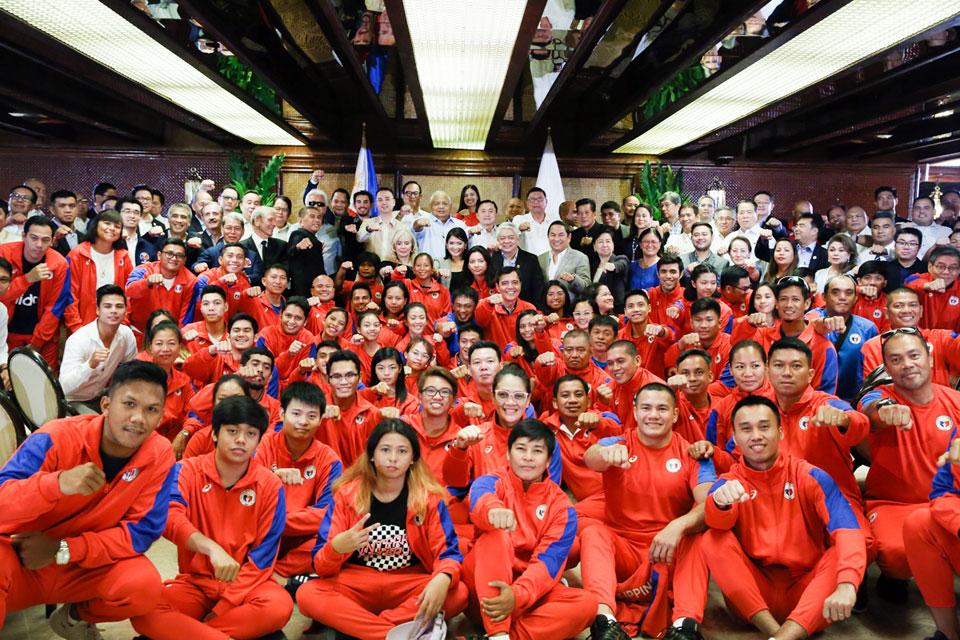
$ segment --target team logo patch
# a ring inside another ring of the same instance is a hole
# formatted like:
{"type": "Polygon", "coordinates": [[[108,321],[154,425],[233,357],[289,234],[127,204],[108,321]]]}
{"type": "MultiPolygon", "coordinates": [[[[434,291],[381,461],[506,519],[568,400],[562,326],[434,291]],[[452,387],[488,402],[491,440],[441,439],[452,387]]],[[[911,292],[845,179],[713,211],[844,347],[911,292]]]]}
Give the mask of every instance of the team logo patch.
{"type": "Polygon", "coordinates": [[[358,415],[355,419],[355,423],[359,425],[363,423],[366,417],[362,415],[358,415]]]}
{"type": "Polygon", "coordinates": [[[877,520],[878,514],[878,512],[873,512],[868,515],[868,521],[869,523],[873,523],[877,520]]]}
{"type": "Polygon", "coordinates": [[[439,296],[439,292],[437,291],[435,291],[431,293],[431,296],[435,299],[437,299],[439,296]]]}
{"type": "Polygon", "coordinates": [[[180,396],[182,391],[181,389],[177,389],[175,392],[175,396],[180,396]]]}
{"type": "Polygon", "coordinates": [[[182,292],[183,288],[183,285],[181,284],[176,284],[174,288],[175,292],[178,293],[182,292]]]}
{"type": "Polygon", "coordinates": [[[573,329],[574,327],[575,326],[571,323],[567,323],[565,326],[566,330],[569,331],[573,329]]]}
{"type": "Polygon", "coordinates": [[[753,489],[750,493],[750,499],[752,500],[756,499],[758,493],[756,489],[753,489]]]}
{"type": "Polygon", "coordinates": [[[234,292],[234,298],[235,300],[239,300],[241,296],[241,294],[238,290],[237,292],[234,292]]]}
{"type": "Polygon", "coordinates": [[[652,336],[648,336],[647,339],[648,343],[652,344],[655,341],[655,337],[651,335],[652,336]]]}
{"type": "Polygon", "coordinates": [[[424,521],[424,519],[423,515],[419,513],[415,515],[414,520],[414,524],[418,526],[422,525],[424,521]]]}
{"type": "Polygon", "coordinates": [[[716,363],[720,363],[722,359],[721,354],[718,352],[715,357],[715,359],[714,359],[716,363]]]}
{"type": "Polygon", "coordinates": [[[856,345],[860,344],[862,340],[862,337],[858,334],[853,334],[848,337],[850,338],[849,339],[851,344],[856,345]]]}
{"type": "Polygon", "coordinates": [[[784,486],[784,498],[790,500],[794,500],[796,496],[795,489],[794,485],[788,481],[784,486]]]}
{"type": "Polygon", "coordinates": [[[951,296],[948,301],[949,305],[953,306],[957,306],[960,302],[960,298],[956,296],[951,296]]]}
{"type": "Polygon", "coordinates": [[[211,491],[212,489],[212,485],[211,483],[207,483],[201,489],[202,493],[207,493],[211,491]]]}
{"type": "Polygon", "coordinates": [[[628,462],[632,463],[637,461],[638,457],[635,455],[633,456],[631,456],[628,460],[628,462]]]}
{"type": "Polygon", "coordinates": [[[882,310],[878,309],[877,309],[873,311],[873,317],[879,320],[882,316],[882,310]]]}
{"type": "Polygon", "coordinates": [[[678,472],[681,468],[682,464],[679,458],[672,458],[667,460],[665,467],[668,472],[674,473],[678,472]]]}
{"type": "Polygon", "coordinates": [[[485,455],[486,454],[490,454],[493,450],[493,446],[492,445],[488,445],[484,450],[485,455]]]}
{"type": "Polygon", "coordinates": [[[316,474],[316,469],[314,465],[310,465],[304,469],[303,475],[305,479],[312,479],[316,474]]]}
{"type": "Polygon", "coordinates": [[[140,261],[143,262],[148,262],[149,260],[149,254],[145,252],[141,252],[140,257],[140,261]]]}
{"type": "Polygon", "coordinates": [[[242,506],[248,507],[254,505],[256,500],[256,494],[255,490],[251,489],[247,489],[242,492],[239,497],[240,502],[242,506]]]}
{"type": "Polygon", "coordinates": [[[127,482],[131,482],[138,476],[139,472],[139,468],[133,468],[123,473],[122,480],[127,482]]]}
{"type": "Polygon", "coordinates": [[[949,416],[943,415],[937,418],[935,422],[938,429],[942,431],[950,431],[953,427],[952,419],[949,416]]]}
{"type": "Polygon", "coordinates": [[[539,520],[543,520],[546,514],[547,506],[546,504],[542,504],[537,507],[536,512],[536,516],[539,520]]]}
{"type": "Polygon", "coordinates": [[[799,428],[804,431],[808,429],[809,425],[809,417],[805,416],[800,419],[799,424],[799,428]]]}
{"type": "Polygon", "coordinates": [[[453,442],[448,442],[444,444],[444,449],[445,451],[449,451],[451,446],[452,446],[453,442]]]}

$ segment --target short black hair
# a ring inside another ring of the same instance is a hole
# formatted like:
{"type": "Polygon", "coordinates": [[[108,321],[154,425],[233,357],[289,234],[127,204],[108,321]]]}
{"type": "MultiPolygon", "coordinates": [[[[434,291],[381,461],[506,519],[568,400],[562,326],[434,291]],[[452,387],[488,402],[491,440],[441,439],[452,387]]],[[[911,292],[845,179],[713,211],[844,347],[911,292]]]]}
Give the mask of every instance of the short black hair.
{"type": "Polygon", "coordinates": [[[255,334],[259,331],[258,321],[251,315],[243,313],[237,313],[232,316],[228,322],[227,326],[228,332],[230,331],[237,322],[246,321],[251,324],[255,334]]]}
{"type": "Polygon", "coordinates": [[[483,330],[480,326],[473,322],[468,322],[459,326],[457,330],[458,337],[463,335],[465,333],[473,333],[477,335],[481,340],[484,338],[484,334],[483,330]]]}
{"type": "Polygon", "coordinates": [[[287,299],[282,306],[281,313],[289,307],[294,306],[300,309],[303,312],[305,320],[309,318],[310,310],[310,305],[306,298],[302,296],[294,296],[287,299]]]}
{"type": "Polygon", "coordinates": [[[23,236],[26,236],[27,233],[31,228],[41,226],[49,229],[53,235],[56,231],[54,223],[44,215],[37,215],[28,218],[25,223],[23,229],[23,236]]]}
{"type": "Polygon", "coordinates": [[[703,349],[697,348],[683,350],[678,357],[677,362],[677,367],[684,361],[693,357],[699,357],[703,359],[709,368],[712,363],[712,358],[709,352],[703,349]]]}
{"type": "Polygon", "coordinates": [[[116,191],[117,187],[113,184],[108,182],[99,182],[94,186],[93,191],[93,196],[101,196],[105,195],[108,190],[112,190],[116,191]]]}
{"type": "Polygon", "coordinates": [[[571,230],[569,226],[564,222],[560,220],[553,220],[548,227],[548,234],[556,226],[562,227],[566,234],[569,235],[571,234],[571,230]]]}
{"type": "Polygon", "coordinates": [[[186,245],[184,241],[178,238],[169,236],[164,238],[160,249],[164,249],[169,246],[178,246],[182,248],[186,251],[187,249],[186,245]]]}
{"type": "Polygon", "coordinates": [[[690,308],[690,316],[707,311],[715,312],[719,319],[721,315],[721,308],[719,303],[715,298],[710,297],[699,299],[693,302],[690,308]]]}
{"type": "Polygon", "coordinates": [[[658,260],[657,265],[657,271],[658,271],[665,266],[676,265],[681,272],[682,273],[685,268],[681,257],[673,255],[665,255],[658,260]]]}
{"type": "Polygon", "coordinates": [[[479,294],[477,290],[471,287],[466,287],[462,288],[459,288],[452,293],[451,301],[461,297],[467,297],[477,305],[479,302],[479,294]]]}
{"type": "Polygon", "coordinates": [[[713,231],[713,227],[709,222],[698,221],[693,223],[691,227],[691,234],[699,227],[706,227],[710,231],[712,235],[713,231]]]}
{"type": "Polygon", "coordinates": [[[507,363],[496,375],[493,382],[493,388],[496,388],[501,380],[507,377],[518,377],[523,381],[526,392],[529,394],[532,390],[531,380],[525,371],[518,365],[514,363],[507,363]]]}
{"type": "Polygon", "coordinates": [[[332,354],[331,354],[327,362],[327,374],[329,377],[333,365],[340,362],[349,362],[354,365],[358,374],[362,373],[362,368],[360,360],[356,353],[342,349],[332,354]]]}
{"type": "Polygon", "coordinates": [[[553,386],[553,395],[555,399],[562,384],[568,382],[576,382],[582,385],[582,387],[585,393],[589,393],[590,386],[582,377],[575,374],[566,374],[559,377],[555,382],[553,386]]]}
{"type": "Polygon", "coordinates": [[[498,361],[502,360],[501,355],[501,350],[498,344],[489,340],[480,340],[473,344],[470,348],[468,355],[468,362],[473,353],[482,349],[492,349],[497,355],[497,359],[498,361]]]}
{"type": "Polygon", "coordinates": [[[55,200],[65,198],[70,198],[77,199],[76,195],[73,191],[62,189],[54,191],[50,196],[48,201],[52,204],[55,200]]]}
{"type": "Polygon", "coordinates": [[[360,190],[353,194],[353,202],[356,203],[357,198],[360,196],[365,196],[369,199],[372,204],[374,200],[373,194],[369,191],[365,190],[360,190]]]}
{"type": "Polygon", "coordinates": [[[150,344],[155,337],[162,331],[171,331],[177,336],[178,341],[182,342],[182,333],[180,327],[176,322],[169,320],[163,320],[148,328],[145,333],[144,340],[144,344],[150,344]]]}
{"type": "Polygon", "coordinates": [[[797,338],[793,337],[785,337],[774,341],[769,348],[767,355],[768,360],[772,358],[773,354],[782,350],[792,350],[799,351],[804,354],[805,359],[807,360],[808,366],[812,366],[812,351],[809,346],[797,338]]]}
{"type": "Polygon", "coordinates": [[[135,197],[135,194],[141,191],[146,191],[150,192],[152,198],[153,193],[153,189],[147,185],[142,183],[136,185],[131,189],[130,193],[130,197],[133,198],[135,197]]]}
{"type": "Polygon", "coordinates": [[[596,203],[593,199],[589,198],[579,198],[575,203],[576,208],[579,208],[580,206],[589,205],[592,212],[596,212],[596,203]]]}
{"type": "Polygon", "coordinates": [[[280,399],[282,409],[285,411],[293,400],[297,400],[311,407],[318,407],[321,417],[326,409],[326,401],[322,390],[314,384],[303,381],[296,381],[289,384],[282,393],[280,399]]]}
{"type": "Polygon", "coordinates": [[[167,375],[160,366],[152,362],[135,359],[119,365],[113,374],[107,395],[112,397],[117,389],[126,384],[141,381],[157,385],[162,387],[164,399],[167,393],[167,375]]]}
{"type": "Polygon", "coordinates": [[[233,382],[239,385],[246,395],[250,395],[250,387],[248,381],[236,373],[225,375],[215,382],[213,388],[211,397],[215,399],[221,387],[228,383],[233,382]]]}
{"type": "Polygon", "coordinates": [[[496,280],[499,283],[502,278],[507,275],[516,274],[522,285],[522,278],[520,272],[518,268],[514,266],[506,266],[501,269],[497,275],[496,280]]]}
{"type": "Polygon", "coordinates": [[[677,398],[675,390],[665,384],[658,382],[652,382],[644,385],[637,391],[634,397],[634,405],[642,392],[646,391],[661,392],[665,392],[671,397],[674,408],[677,406],[677,398]]]}
{"type": "Polygon", "coordinates": [[[256,428],[262,437],[267,428],[269,419],[267,412],[258,402],[245,394],[244,396],[233,396],[225,399],[214,407],[212,415],[212,430],[214,434],[218,434],[224,425],[239,425],[244,424],[256,428]]]}
{"type": "MultiPolygon", "coordinates": [[[[96,305],[99,307],[103,298],[110,295],[119,296],[126,302],[126,296],[123,288],[114,284],[106,284],[98,288],[96,292],[96,305]]],[[[3,264],[0,264],[0,268],[2,268],[3,264]]]]}
{"type": "Polygon", "coordinates": [[[918,229],[914,227],[901,227],[896,230],[894,237],[896,241],[898,239],[903,235],[910,235],[914,237],[922,244],[923,242],[923,236],[922,232],[918,229]]]}
{"type": "Polygon", "coordinates": [[[608,315],[595,315],[588,324],[588,330],[591,331],[596,327],[606,327],[612,329],[616,337],[619,330],[619,325],[617,319],[608,315]]]}
{"type": "Polygon", "coordinates": [[[29,191],[32,199],[31,200],[32,203],[36,203],[38,196],[36,191],[32,188],[24,184],[20,184],[12,187],[10,190],[11,194],[15,189],[25,189],[29,191]]]}
{"type": "Polygon", "coordinates": [[[556,443],[556,439],[553,430],[540,420],[534,419],[524,419],[515,425],[511,430],[508,436],[508,451],[512,448],[513,444],[519,439],[524,438],[534,441],[543,441],[547,451],[548,459],[552,456],[556,443]]]}
{"type": "Polygon", "coordinates": [[[116,211],[120,212],[124,204],[131,204],[136,205],[142,215],[143,211],[142,204],[137,200],[131,197],[123,196],[125,197],[118,197],[114,207],[116,211]]]}
{"type": "Polygon", "coordinates": [[[13,267],[11,263],[5,258],[0,258],[0,270],[5,271],[12,276],[13,272],[13,267]]]}
{"type": "Polygon", "coordinates": [[[721,289],[727,286],[732,286],[736,287],[743,278],[748,278],[749,274],[745,268],[735,265],[730,265],[723,270],[720,276],[720,280],[719,284],[721,289]]]}
{"type": "Polygon", "coordinates": [[[265,347],[252,347],[245,350],[241,355],[241,365],[246,365],[252,356],[259,355],[270,358],[271,365],[275,364],[275,358],[272,352],[265,347]]]}
{"type": "Polygon", "coordinates": [[[536,186],[529,188],[526,193],[526,197],[529,198],[530,195],[535,192],[539,192],[543,194],[546,199],[547,195],[545,191],[545,190],[540,187],[536,186]]]}
{"type": "Polygon", "coordinates": [[[894,198],[898,198],[897,191],[895,187],[884,185],[877,187],[874,191],[874,200],[878,199],[880,194],[885,191],[891,193],[894,198]]]}
{"type": "Polygon", "coordinates": [[[200,299],[209,294],[219,295],[225,302],[227,300],[227,296],[226,292],[223,288],[218,285],[214,285],[208,284],[201,289],[200,295],[200,299]]]}
{"type": "Polygon", "coordinates": [[[611,200],[612,201],[607,201],[603,203],[600,207],[601,211],[609,209],[616,211],[617,213],[621,213],[621,209],[620,205],[616,202],[611,200]]]}
{"type": "Polygon", "coordinates": [[[774,416],[774,419],[778,428],[780,427],[781,421],[779,410],[772,400],[762,396],[756,395],[748,395],[738,401],[734,407],[731,414],[731,425],[733,425],[737,414],[743,408],[759,406],[763,406],[769,409],[774,416]]]}

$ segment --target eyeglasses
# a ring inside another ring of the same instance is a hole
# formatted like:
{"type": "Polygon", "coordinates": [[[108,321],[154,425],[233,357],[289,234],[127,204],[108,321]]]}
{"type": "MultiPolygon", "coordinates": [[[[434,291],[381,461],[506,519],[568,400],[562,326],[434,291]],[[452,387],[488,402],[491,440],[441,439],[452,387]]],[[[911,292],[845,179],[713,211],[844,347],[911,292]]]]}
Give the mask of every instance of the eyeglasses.
{"type": "Polygon", "coordinates": [[[525,403],[529,396],[529,393],[523,392],[496,391],[494,395],[497,401],[504,403],[510,401],[517,403],[525,403]]]}
{"type": "Polygon", "coordinates": [[[415,197],[420,195],[420,191],[405,191],[404,190],[403,195],[410,197],[415,197]]]}
{"type": "Polygon", "coordinates": [[[942,263],[934,262],[930,266],[939,271],[944,271],[953,273],[960,272],[960,264],[951,265],[947,265],[942,263]]]}
{"type": "Polygon", "coordinates": [[[162,251],[161,253],[164,257],[175,260],[184,260],[187,256],[183,253],[167,251],[162,251]]]}
{"type": "Polygon", "coordinates": [[[433,387],[426,387],[421,391],[421,395],[429,397],[440,397],[446,399],[452,397],[454,393],[452,389],[446,388],[440,389],[433,387]]]}
{"type": "Polygon", "coordinates": [[[337,382],[350,381],[354,380],[359,377],[359,373],[352,372],[350,373],[329,375],[329,380],[332,382],[337,382]]]}
{"type": "Polygon", "coordinates": [[[898,246],[913,247],[919,247],[921,243],[913,241],[908,241],[898,240],[894,243],[898,246]]]}
{"type": "Polygon", "coordinates": [[[306,203],[306,205],[312,207],[316,207],[321,208],[326,207],[326,203],[321,201],[310,201],[306,203]]]}
{"type": "Polygon", "coordinates": [[[26,201],[33,201],[30,195],[14,192],[9,194],[8,198],[9,200],[26,201]]]}
{"type": "Polygon", "coordinates": [[[922,338],[922,334],[919,328],[913,327],[901,327],[903,328],[892,329],[880,334],[881,346],[887,342],[891,338],[899,334],[906,335],[914,335],[922,338]]]}

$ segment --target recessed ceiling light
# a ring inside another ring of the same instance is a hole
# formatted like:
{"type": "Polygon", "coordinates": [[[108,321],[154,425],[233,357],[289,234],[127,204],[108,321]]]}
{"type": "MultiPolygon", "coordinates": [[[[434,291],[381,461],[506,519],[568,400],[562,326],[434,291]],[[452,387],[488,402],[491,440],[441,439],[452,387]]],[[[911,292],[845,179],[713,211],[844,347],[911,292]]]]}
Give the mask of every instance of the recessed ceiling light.
{"type": "Polygon", "coordinates": [[[948,132],[946,133],[938,134],[930,137],[931,140],[938,140],[947,139],[951,137],[952,133],[948,132]]]}
{"type": "Polygon", "coordinates": [[[889,139],[893,137],[893,135],[888,133],[884,133],[886,134],[877,134],[876,137],[880,139],[889,139]]]}
{"type": "Polygon", "coordinates": [[[20,118],[24,118],[29,116],[30,114],[22,112],[8,112],[8,115],[12,117],[20,118]]]}
{"type": "Polygon", "coordinates": [[[737,70],[699,97],[616,150],[616,152],[657,155],[682,146],[741,119],[812,85],[822,81],[867,58],[887,50],[960,14],[960,4],[955,0],[925,0],[920,10],[916,4],[899,0],[853,0],[744,69],[737,70]]]}
{"type": "Polygon", "coordinates": [[[526,5],[523,0],[464,0],[404,0],[403,4],[433,143],[436,148],[483,149],[502,89],[526,5]]]}
{"type": "Polygon", "coordinates": [[[219,127],[254,144],[269,145],[303,145],[301,141],[215,82],[184,59],[165,47],[98,0],[0,0],[0,9],[89,58],[219,127]]]}
{"type": "Polygon", "coordinates": [[[935,118],[943,118],[948,117],[954,114],[954,109],[947,109],[936,113],[932,116],[935,118]]]}

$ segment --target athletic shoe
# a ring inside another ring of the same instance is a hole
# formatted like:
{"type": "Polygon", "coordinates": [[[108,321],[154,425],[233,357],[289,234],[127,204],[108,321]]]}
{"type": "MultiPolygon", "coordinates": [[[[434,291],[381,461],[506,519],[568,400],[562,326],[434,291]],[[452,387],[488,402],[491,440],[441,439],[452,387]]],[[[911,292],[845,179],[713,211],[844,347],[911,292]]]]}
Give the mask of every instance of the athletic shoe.
{"type": "Polygon", "coordinates": [[[602,615],[598,615],[590,628],[590,640],[631,640],[630,636],[628,635],[617,621],[602,615]]]}
{"type": "Polygon", "coordinates": [[[84,621],[76,621],[69,617],[69,607],[72,606],[68,603],[63,605],[52,614],[49,619],[49,624],[52,630],[58,635],[68,640],[103,640],[103,637],[95,626],[84,621]]]}
{"type": "Polygon", "coordinates": [[[908,597],[908,581],[894,578],[882,573],[881,573],[876,582],[876,590],[879,597],[889,602],[897,604],[906,604],[908,597]]]}
{"type": "Polygon", "coordinates": [[[311,574],[300,574],[289,577],[284,588],[288,593],[295,603],[296,601],[296,593],[301,586],[310,580],[315,578],[318,576],[311,574]]]}
{"type": "Polygon", "coordinates": [[[684,618],[681,623],[681,627],[672,626],[668,627],[661,635],[662,640],[705,640],[700,632],[700,626],[693,618],[684,618]]]}

